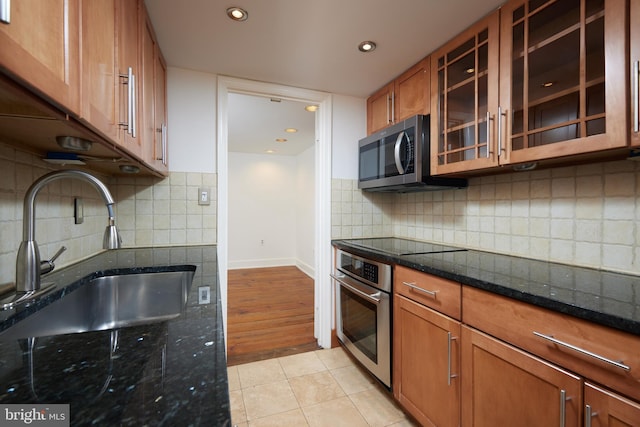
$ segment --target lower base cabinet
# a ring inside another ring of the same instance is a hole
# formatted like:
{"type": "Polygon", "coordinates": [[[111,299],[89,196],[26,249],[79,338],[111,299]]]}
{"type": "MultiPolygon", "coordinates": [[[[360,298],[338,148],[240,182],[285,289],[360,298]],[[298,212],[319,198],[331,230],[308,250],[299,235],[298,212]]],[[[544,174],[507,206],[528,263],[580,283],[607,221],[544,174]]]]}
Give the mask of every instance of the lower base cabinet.
{"type": "Polygon", "coordinates": [[[459,349],[460,322],[439,313],[396,293],[394,301],[394,396],[403,407],[423,426],[451,427],[459,426],[460,406],[459,349]]]}
{"type": "Polygon", "coordinates": [[[640,404],[632,401],[593,384],[587,382],[584,386],[584,401],[585,411],[584,416],[585,418],[584,427],[603,427],[607,426],[626,427],[636,427],[640,426],[640,404]]]}
{"type": "Polygon", "coordinates": [[[462,426],[486,427],[505,426],[562,426],[571,427],[580,425],[582,394],[582,383],[581,378],[496,339],[463,325],[461,334],[462,382],[462,426]]]}

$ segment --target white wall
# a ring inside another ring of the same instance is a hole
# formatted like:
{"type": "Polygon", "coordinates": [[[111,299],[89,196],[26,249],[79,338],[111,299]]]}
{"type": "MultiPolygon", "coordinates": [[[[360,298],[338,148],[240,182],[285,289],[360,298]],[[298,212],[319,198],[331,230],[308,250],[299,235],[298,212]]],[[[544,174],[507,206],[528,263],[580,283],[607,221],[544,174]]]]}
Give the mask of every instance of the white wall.
{"type": "Polygon", "coordinates": [[[297,180],[296,193],[296,217],[297,221],[296,228],[296,259],[298,267],[312,277],[315,270],[315,239],[314,235],[315,229],[315,147],[311,147],[297,157],[297,169],[296,176],[297,180]]]}
{"type": "Polygon", "coordinates": [[[230,152],[228,156],[229,160],[229,183],[228,200],[229,222],[229,246],[228,250],[229,268],[265,267],[283,265],[295,265],[296,247],[296,158],[287,156],[262,155],[230,152]]]}
{"type": "Polygon", "coordinates": [[[357,167],[358,163],[358,141],[366,136],[366,99],[347,96],[333,95],[333,124],[332,147],[332,178],[347,179],[357,179],[358,175],[358,171],[357,167]]]}
{"type": "Polygon", "coordinates": [[[171,171],[188,172],[216,172],[216,121],[217,75],[170,67],[167,74],[168,108],[168,113],[169,165],[171,171]]]}

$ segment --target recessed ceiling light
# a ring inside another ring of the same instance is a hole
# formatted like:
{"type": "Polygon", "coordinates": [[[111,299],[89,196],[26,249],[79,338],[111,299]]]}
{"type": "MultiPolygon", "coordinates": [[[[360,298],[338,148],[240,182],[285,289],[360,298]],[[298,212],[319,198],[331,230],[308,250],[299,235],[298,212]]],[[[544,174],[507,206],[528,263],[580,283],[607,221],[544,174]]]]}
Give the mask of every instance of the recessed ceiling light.
{"type": "Polygon", "coordinates": [[[469,68],[468,68],[465,70],[467,74],[473,74],[475,72],[475,68],[471,67],[469,68]]]}
{"type": "Polygon", "coordinates": [[[541,87],[547,88],[553,86],[554,84],[554,82],[550,81],[548,82],[546,82],[542,84],[541,83],[541,87]]]}
{"type": "Polygon", "coordinates": [[[268,154],[274,154],[275,152],[275,150],[274,150],[269,149],[264,151],[268,154]]]}
{"type": "Polygon", "coordinates": [[[298,132],[298,130],[294,128],[287,128],[286,127],[285,132],[290,133],[294,133],[298,132]]]}
{"type": "Polygon", "coordinates": [[[248,12],[245,10],[241,8],[237,7],[231,7],[226,10],[226,12],[230,19],[234,20],[235,21],[243,21],[247,20],[248,16],[248,12]]]}
{"type": "Polygon", "coordinates": [[[309,105],[305,107],[305,110],[309,112],[313,112],[317,111],[319,107],[316,105],[309,105]]]}
{"type": "Polygon", "coordinates": [[[277,142],[282,143],[287,142],[287,139],[283,138],[278,138],[274,140],[277,142]]]}
{"type": "Polygon", "coordinates": [[[376,43],[372,41],[363,41],[358,45],[358,49],[362,52],[370,52],[376,49],[376,43]]]}

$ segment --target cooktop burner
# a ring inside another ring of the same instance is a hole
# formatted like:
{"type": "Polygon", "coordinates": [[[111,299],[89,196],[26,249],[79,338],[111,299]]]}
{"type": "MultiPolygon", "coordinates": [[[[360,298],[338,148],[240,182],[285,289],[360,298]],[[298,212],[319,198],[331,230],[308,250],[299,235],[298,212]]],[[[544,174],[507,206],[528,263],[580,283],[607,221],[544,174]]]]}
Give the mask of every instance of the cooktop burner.
{"type": "Polygon", "coordinates": [[[365,239],[349,239],[350,244],[371,250],[397,256],[417,254],[439,253],[448,252],[465,251],[466,249],[459,248],[426,242],[422,242],[399,238],[369,238],[365,239]]]}

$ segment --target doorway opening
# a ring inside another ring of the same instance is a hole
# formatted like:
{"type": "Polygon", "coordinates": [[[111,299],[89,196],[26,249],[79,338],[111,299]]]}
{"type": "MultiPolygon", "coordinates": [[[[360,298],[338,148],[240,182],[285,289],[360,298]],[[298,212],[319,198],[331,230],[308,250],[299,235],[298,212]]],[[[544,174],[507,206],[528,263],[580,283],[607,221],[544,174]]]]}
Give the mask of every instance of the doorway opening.
{"type": "MultiPolygon", "coordinates": [[[[241,94],[285,100],[317,105],[315,128],[314,162],[314,191],[313,258],[314,306],[314,335],[319,346],[327,348],[331,346],[331,330],[333,326],[332,295],[329,277],[331,266],[331,227],[330,223],[331,165],[331,94],[265,83],[220,76],[218,80],[218,197],[219,204],[218,219],[218,265],[224,325],[227,330],[227,274],[229,267],[230,236],[229,231],[230,218],[229,203],[230,178],[234,175],[229,172],[229,98],[231,94],[241,94]]],[[[251,114],[246,116],[246,125],[251,126],[251,114]]]]}

